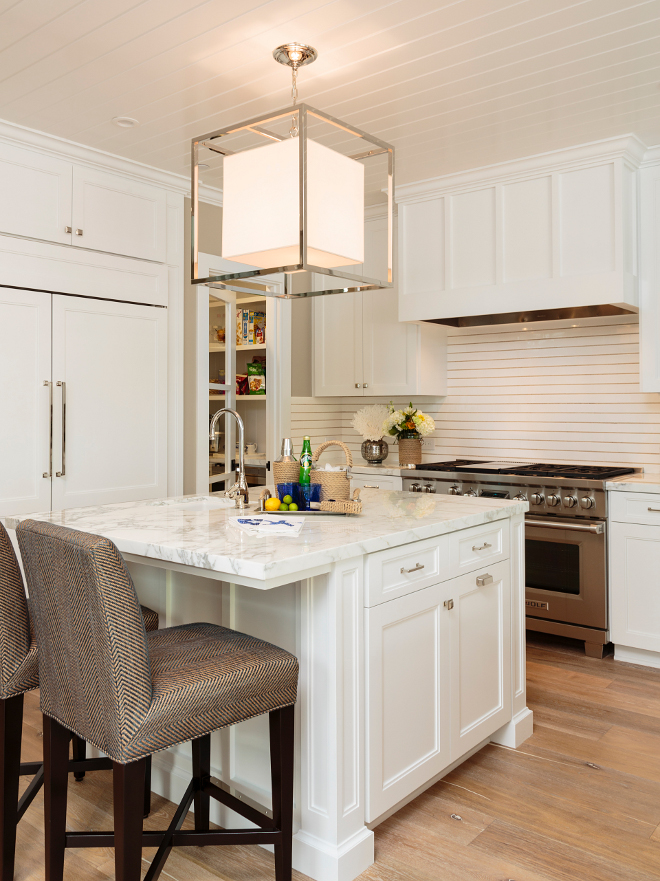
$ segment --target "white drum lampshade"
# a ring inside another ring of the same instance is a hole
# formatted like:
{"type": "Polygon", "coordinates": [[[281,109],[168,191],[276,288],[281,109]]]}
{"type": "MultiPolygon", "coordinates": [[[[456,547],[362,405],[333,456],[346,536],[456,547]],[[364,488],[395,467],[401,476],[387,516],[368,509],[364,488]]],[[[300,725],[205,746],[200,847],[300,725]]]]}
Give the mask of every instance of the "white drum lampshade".
{"type": "Polygon", "coordinates": [[[300,252],[299,171],[299,141],[296,137],[226,156],[223,169],[222,257],[226,259],[265,269],[297,265],[303,262],[313,266],[332,268],[364,263],[364,165],[309,138],[306,143],[307,169],[307,260],[300,252]]]}

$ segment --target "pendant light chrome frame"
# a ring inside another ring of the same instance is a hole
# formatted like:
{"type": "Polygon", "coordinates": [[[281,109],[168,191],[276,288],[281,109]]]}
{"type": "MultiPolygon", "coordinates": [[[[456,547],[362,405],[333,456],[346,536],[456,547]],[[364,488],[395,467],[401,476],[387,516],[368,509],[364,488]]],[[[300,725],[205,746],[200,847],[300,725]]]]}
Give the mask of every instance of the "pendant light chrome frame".
{"type": "Polygon", "coordinates": [[[194,138],[191,143],[191,283],[243,292],[288,298],[302,298],[331,294],[393,288],[393,261],[394,153],[394,146],[305,103],[299,104],[194,138]],[[268,124],[286,117],[295,118],[297,114],[299,149],[299,262],[290,265],[261,268],[200,278],[198,264],[199,242],[199,149],[205,148],[223,156],[233,153],[223,145],[222,138],[246,130],[274,141],[281,141],[285,138],[269,130],[268,124]],[[306,179],[308,116],[327,123],[366,142],[371,147],[348,156],[359,162],[380,155],[387,154],[387,279],[371,278],[351,274],[343,270],[316,266],[307,262],[307,202],[306,179]],[[308,272],[336,278],[350,284],[333,289],[294,293],[291,273],[308,272]],[[284,293],[277,293],[265,277],[285,272],[284,293]]]}

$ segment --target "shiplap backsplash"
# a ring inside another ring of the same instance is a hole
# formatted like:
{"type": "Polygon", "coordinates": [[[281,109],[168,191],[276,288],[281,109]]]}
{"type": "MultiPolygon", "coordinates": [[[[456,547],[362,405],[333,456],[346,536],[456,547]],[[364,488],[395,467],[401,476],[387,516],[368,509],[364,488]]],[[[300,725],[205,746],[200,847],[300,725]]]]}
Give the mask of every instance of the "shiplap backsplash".
{"type": "MultiPolygon", "coordinates": [[[[424,450],[425,461],[456,457],[500,457],[517,460],[606,464],[626,464],[660,472],[660,395],[640,393],[638,324],[625,317],[582,319],[569,323],[552,322],[496,328],[450,329],[448,341],[448,396],[433,398],[415,398],[415,403],[433,416],[437,425],[432,447],[424,450]]],[[[368,403],[387,402],[386,398],[294,398],[292,402],[292,433],[298,450],[304,434],[310,434],[313,446],[332,436],[343,440],[351,447],[356,463],[360,462],[360,440],[350,425],[353,412],[368,403]]],[[[395,405],[407,404],[407,400],[396,398],[395,405]]],[[[397,457],[393,447],[388,463],[397,457]]]]}

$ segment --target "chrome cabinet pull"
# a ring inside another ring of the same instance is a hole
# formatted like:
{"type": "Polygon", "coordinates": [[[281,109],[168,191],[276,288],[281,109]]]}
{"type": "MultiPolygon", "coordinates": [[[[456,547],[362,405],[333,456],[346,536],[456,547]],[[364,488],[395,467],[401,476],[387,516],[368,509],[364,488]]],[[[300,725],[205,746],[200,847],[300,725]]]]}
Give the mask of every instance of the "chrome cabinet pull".
{"type": "Polygon", "coordinates": [[[651,507],[647,507],[649,512],[660,513],[660,509],[651,507]]]}
{"type": "Polygon", "coordinates": [[[361,388],[361,384],[359,383],[355,383],[355,388],[361,388]]]}
{"type": "Polygon", "coordinates": [[[365,484],[364,483],[363,488],[373,488],[378,489],[379,487],[379,485],[367,485],[365,484]]]}
{"type": "Polygon", "coordinates": [[[52,382],[44,379],[43,386],[49,387],[49,454],[48,471],[42,473],[42,478],[52,478],[52,463],[53,427],[53,409],[52,386],[52,382]]]}
{"type": "Polygon", "coordinates": [[[69,234],[72,232],[72,227],[70,226],[65,226],[65,232],[69,234]]]}
{"type": "Polygon", "coordinates": [[[424,564],[417,563],[413,568],[409,569],[405,569],[405,567],[401,567],[400,571],[402,575],[403,574],[408,574],[417,571],[419,571],[425,568],[424,564]]]}
{"type": "Polygon", "coordinates": [[[493,582],[493,576],[487,573],[476,577],[476,583],[478,587],[482,587],[487,585],[493,582]]]}
{"type": "Polygon", "coordinates": [[[454,608],[454,603],[453,599],[449,599],[449,600],[444,601],[443,605],[446,609],[451,610],[454,608]]]}
{"type": "Polygon", "coordinates": [[[62,388],[62,434],[61,441],[62,445],[61,456],[61,471],[56,472],[57,477],[65,477],[65,460],[66,438],[66,382],[62,381],[58,381],[56,385],[62,388]]]}
{"type": "Polygon", "coordinates": [[[83,236],[83,231],[80,227],[75,230],[75,234],[78,236],[83,236]]]}
{"type": "Polygon", "coordinates": [[[484,544],[480,546],[473,546],[472,549],[473,552],[481,551],[492,547],[491,543],[485,542],[484,543],[484,544]]]}
{"type": "Polygon", "coordinates": [[[363,388],[366,388],[364,389],[368,388],[368,384],[366,383],[364,383],[363,386],[363,388]]]}

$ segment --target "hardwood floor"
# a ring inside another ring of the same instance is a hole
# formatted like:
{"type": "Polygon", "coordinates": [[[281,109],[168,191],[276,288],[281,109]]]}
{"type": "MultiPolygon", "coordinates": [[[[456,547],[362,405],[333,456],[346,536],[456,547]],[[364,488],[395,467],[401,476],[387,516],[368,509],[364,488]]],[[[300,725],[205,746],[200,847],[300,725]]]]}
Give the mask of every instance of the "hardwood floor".
{"type": "MultiPolygon", "coordinates": [[[[528,647],[528,703],[535,713],[534,735],[516,751],[491,744],[376,829],[376,863],[361,878],[365,881],[647,881],[660,878],[660,671],[585,657],[579,644],[530,633],[528,647]]],[[[260,847],[174,849],[162,877],[182,881],[274,881],[272,857],[260,847]]],[[[69,828],[111,828],[111,772],[98,772],[69,787],[69,828]]],[[[15,881],[43,879],[42,857],[43,837],[42,801],[39,797],[19,825],[15,881]]],[[[113,876],[113,852],[109,849],[67,850],[64,878],[80,881],[105,881],[113,876]]],[[[35,694],[27,696],[24,729],[24,762],[41,757],[41,719],[35,694]]],[[[154,795],[154,811],[146,827],[162,829],[172,814],[172,804],[154,795]]]]}

